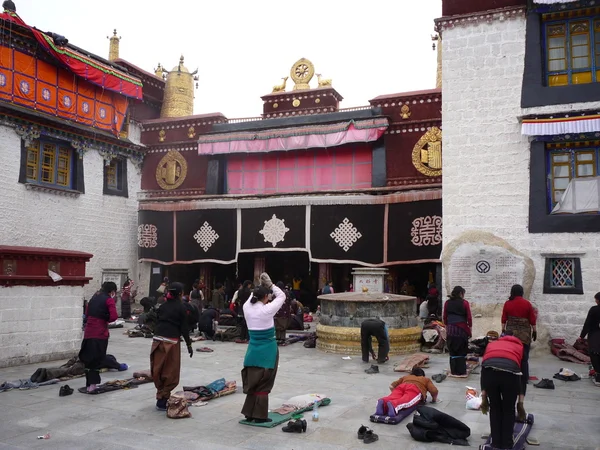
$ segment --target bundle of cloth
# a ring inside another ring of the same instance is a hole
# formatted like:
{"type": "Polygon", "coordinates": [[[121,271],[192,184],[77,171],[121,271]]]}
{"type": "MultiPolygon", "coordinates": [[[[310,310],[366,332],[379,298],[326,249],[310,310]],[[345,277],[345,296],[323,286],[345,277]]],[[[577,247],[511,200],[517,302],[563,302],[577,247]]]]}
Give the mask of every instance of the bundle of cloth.
{"type": "Polygon", "coordinates": [[[394,372],[411,372],[415,368],[424,368],[428,367],[429,360],[429,356],[427,354],[417,353],[406,357],[401,361],[394,365],[394,372]]]}
{"type": "Polygon", "coordinates": [[[446,346],[447,335],[446,334],[446,329],[442,322],[437,320],[426,320],[424,324],[421,339],[421,351],[429,353],[443,353],[446,346]]]}
{"type": "MultiPolygon", "coordinates": [[[[30,378],[33,383],[40,383],[55,379],[63,381],[72,378],[84,376],[84,363],[79,360],[78,356],[75,356],[61,366],[53,368],[38,368],[30,378]]],[[[128,369],[127,364],[119,363],[113,355],[107,354],[101,366],[101,370],[114,370],[123,371],[128,369]]]]}
{"type": "Polygon", "coordinates": [[[591,360],[590,357],[579,351],[573,346],[565,343],[565,339],[551,339],[551,352],[561,360],[579,364],[590,364],[591,360]]]}
{"type": "Polygon", "coordinates": [[[226,381],[224,377],[206,385],[186,386],[183,387],[183,391],[178,391],[175,395],[186,399],[189,403],[204,402],[227,395],[235,393],[237,389],[236,381],[226,381]]]}
{"type": "Polygon", "coordinates": [[[407,428],[410,433],[412,438],[421,442],[439,442],[454,445],[465,446],[469,446],[467,439],[471,433],[470,429],[467,425],[451,416],[433,408],[426,406],[419,406],[416,410],[412,423],[407,424],[407,428]]]}

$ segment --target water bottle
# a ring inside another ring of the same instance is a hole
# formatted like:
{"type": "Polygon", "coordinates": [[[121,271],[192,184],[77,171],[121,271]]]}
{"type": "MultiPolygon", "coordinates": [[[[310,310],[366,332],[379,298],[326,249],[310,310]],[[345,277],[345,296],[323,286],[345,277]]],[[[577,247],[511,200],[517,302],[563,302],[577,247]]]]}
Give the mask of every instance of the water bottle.
{"type": "Polygon", "coordinates": [[[315,422],[319,421],[318,402],[316,399],[313,405],[313,409],[312,420],[315,422]]]}

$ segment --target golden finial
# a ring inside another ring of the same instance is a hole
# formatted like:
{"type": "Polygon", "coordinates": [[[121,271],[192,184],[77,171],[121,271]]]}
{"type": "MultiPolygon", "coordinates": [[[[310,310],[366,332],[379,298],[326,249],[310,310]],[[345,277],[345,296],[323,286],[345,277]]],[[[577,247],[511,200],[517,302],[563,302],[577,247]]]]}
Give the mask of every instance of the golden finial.
{"type": "Polygon", "coordinates": [[[436,88],[442,88],[442,36],[438,33],[439,34],[431,35],[432,42],[433,40],[432,49],[435,51],[437,47],[437,63],[436,84],[436,88]]]}
{"type": "Polygon", "coordinates": [[[184,65],[184,56],[182,55],[179,60],[179,64],[170,71],[165,70],[163,66],[159,69],[166,74],[166,81],[164,98],[161,113],[161,117],[185,117],[193,114],[194,86],[194,82],[198,80],[197,74],[198,69],[191,73],[184,65]]]}
{"type": "Polygon", "coordinates": [[[107,36],[107,39],[109,39],[109,58],[108,56],[109,61],[114,61],[119,58],[119,45],[121,37],[117,37],[117,31],[115,28],[111,37],[107,36]]]}
{"type": "Polygon", "coordinates": [[[164,79],[164,68],[160,65],[162,64],[158,63],[157,67],[155,70],[155,75],[159,77],[164,79]]]}

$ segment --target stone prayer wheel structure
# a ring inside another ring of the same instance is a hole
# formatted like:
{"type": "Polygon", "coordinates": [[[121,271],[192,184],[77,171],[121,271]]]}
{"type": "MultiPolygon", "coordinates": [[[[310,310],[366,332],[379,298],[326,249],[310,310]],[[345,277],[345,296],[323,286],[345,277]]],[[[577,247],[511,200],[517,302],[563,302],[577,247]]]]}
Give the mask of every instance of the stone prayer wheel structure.
{"type": "MultiPolygon", "coordinates": [[[[377,318],[385,321],[388,327],[390,340],[390,355],[398,355],[418,351],[421,332],[415,312],[417,299],[413,297],[383,293],[348,292],[318,296],[321,303],[321,315],[320,322],[317,327],[317,348],[323,351],[349,355],[356,355],[361,354],[361,341],[360,328],[363,321],[370,318],[377,318]]],[[[378,344],[374,341],[374,350],[378,344]]]]}

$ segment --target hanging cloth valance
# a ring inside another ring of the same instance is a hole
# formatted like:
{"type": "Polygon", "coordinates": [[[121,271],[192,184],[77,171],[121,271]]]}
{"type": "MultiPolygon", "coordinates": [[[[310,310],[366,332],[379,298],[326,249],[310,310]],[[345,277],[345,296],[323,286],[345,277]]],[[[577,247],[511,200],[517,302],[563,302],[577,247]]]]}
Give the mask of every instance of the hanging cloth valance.
{"type": "Polygon", "coordinates": [[[223,133],[200,136],[198,154],[203,155],[237,153],[260,153],[278,151],[285,151],[301,149],[334,147],[348,143],[375,141],[381,137],[388,126],[388,118],[381,117],[372,119],[356,120],[332,124],[289,127],[289,128],[223,133]]]}
{"type": "Polygon", "coordinates": [[[52,38],[36,29],[28,25],[14,12],[5,11],[0,14],[0,18],[6,21],[12,22],[30,30],[37,41],[45,50],[69,70],[80,78],[113,92],[137,99],[142,99],[142,83],[139,79],[126,74],[106,64],[101,63],[65,46],[61,47],[57,46],[52,38]]]}
{"type": "Polygon", "coordinates": [[[600,114],[597,115],[593,115],[573,117],[554,118],[526,119],[522,119],[522,135],[533,136],[560,135],[564,134],[600,132],[600,114]]]}
{"type": "Polygon", "coordinates": [[[549,4],[568,3],[573,3],[580,0],[534,0],[534,3],[537,4],[549,4]]]}

